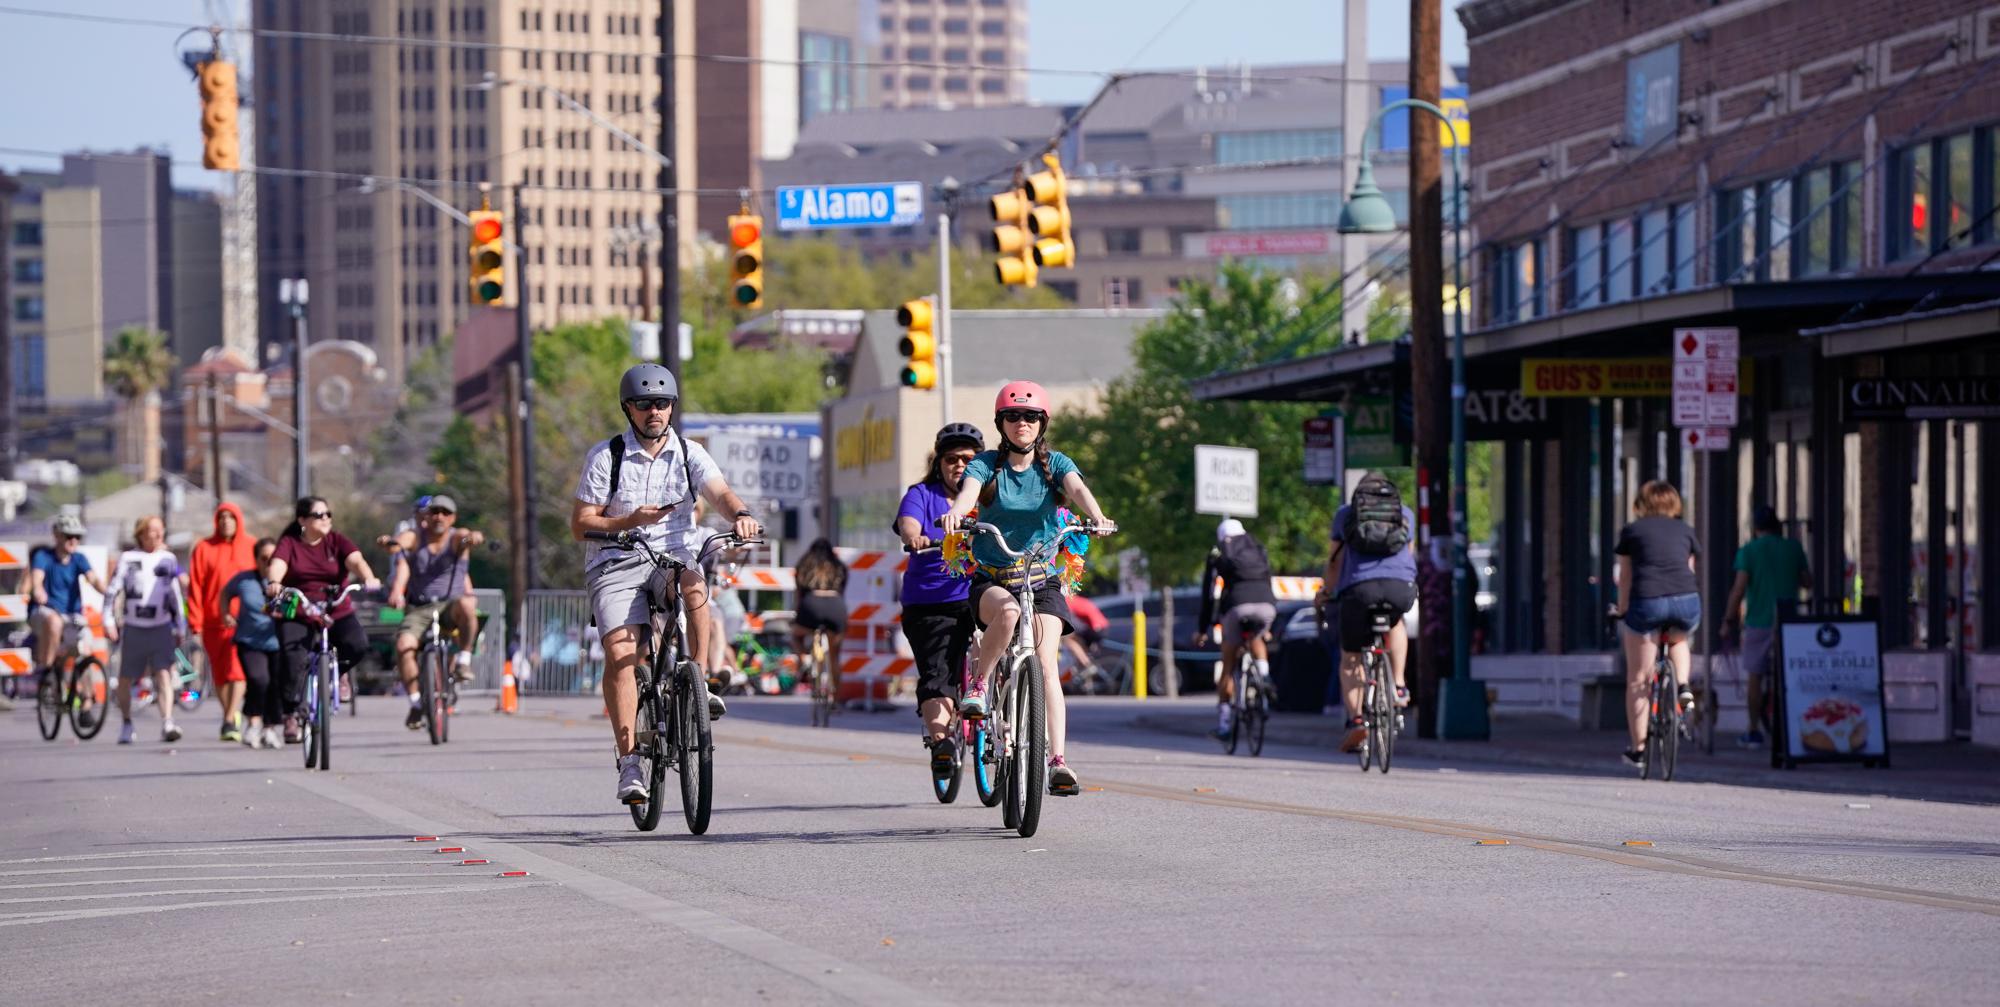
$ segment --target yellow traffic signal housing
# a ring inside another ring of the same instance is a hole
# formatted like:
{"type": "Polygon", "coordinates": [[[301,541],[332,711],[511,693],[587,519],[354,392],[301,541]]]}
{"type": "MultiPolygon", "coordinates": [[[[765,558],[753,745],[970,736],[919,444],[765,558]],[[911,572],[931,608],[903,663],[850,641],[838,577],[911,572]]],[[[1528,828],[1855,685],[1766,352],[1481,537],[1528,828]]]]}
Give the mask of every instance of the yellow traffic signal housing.
{"type": "Polygon", "coordinates": [[[1003,285],[1035,286],[1037,277],[1036,265],[1032,256],[1032,238],[1030,214],[1033,204],[1025,190],[1016,189],[995,194],[988,203],[996,225],[990,235],[989,248],[999,255],[996,265],[996,276],[1003,285]]]}
{"type": "Polygon", "coordinates": [[[1036,237],[1032,250],[1032,258],[1037,266],[1048,268],[1074,267],[1076,258],[1070,213],[1067,203],[1067,182],[1059,160],[1054,154],[1046,154],[1042,157],[1047,170],[1030,175],[1025,184],[1027,195],[1033,205],[1027,216],[1029,228],[1036,237]]]}
{"type": "Polygon", "coordinates": [[[730,244],[731,288],[731,302],[740,309],[749,310],[760,308],[763,303],[764,280],[763,276],[764,260],[761,217],[752,213],[727,217],[730,244]]]}
{"type": "Polygon", "coordinates": [[[196,64],[202,110],[202,131],[204,136],[203,165],[207,169],[233,171],[240,170],[240,151],[238,125],[239,100],[236,68],[232,64],[216,58],[196,64]]]}
{"type": "Polygon", "coordinates": [[[471,234],[468,246],[470,301],[475,306],[503,304],[506,295],[505,254],[506,247],[504,217],[499,211],[480,210],[469,213],[471,234]]]}
{"type": "Polygon", "coordinates": [[[899,376],[902,386],[926,390],[934,388],[937,380],[935,324],[935,311],[933,302],[926,297],[902,303],[897,312],[897,322],[907,330],[899,343],[899,350],[906,358],[906,365],[899,376]]]}

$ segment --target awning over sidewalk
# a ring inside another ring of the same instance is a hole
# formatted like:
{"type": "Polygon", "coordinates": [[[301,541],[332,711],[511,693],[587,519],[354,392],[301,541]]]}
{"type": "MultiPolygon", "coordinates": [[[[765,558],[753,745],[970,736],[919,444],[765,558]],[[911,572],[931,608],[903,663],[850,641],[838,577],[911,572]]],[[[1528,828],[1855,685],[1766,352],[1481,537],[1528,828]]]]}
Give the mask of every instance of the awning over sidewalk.
{"type": "Polygon", "coordinates": [[[1973,339],[2000,340],[2000,299],[1972,304],[1806,330],[1800,335],[1819,341],[1821,354],[1831,357],[1891,351],[1898,349],[1973,339]]]}

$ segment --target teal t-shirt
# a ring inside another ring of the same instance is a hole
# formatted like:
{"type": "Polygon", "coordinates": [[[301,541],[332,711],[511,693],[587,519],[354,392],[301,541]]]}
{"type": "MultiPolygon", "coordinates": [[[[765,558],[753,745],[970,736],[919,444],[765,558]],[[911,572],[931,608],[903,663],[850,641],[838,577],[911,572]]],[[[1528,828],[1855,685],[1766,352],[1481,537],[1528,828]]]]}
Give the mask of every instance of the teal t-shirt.
{"type": "Polygon", "coordinates": [[[1739,549],[1734,562],[1734,570],[1748,575],[1743,625],[1754,628],[1769,628],[1775,624],[1777,603],[1781,598],[1793,602],[1798,598],[1801,575],[1807,567],[1807,557],[1797,541],[1777,535],[1763,534],[1755,537],[1739,549]]]}
{"type": "MultiPolygon", "coordinates": [[[[1040,466],[1032,464],[1024,470],[1016,471],[1004,464],[999,451],[986,451],[975,456],[965,469],[964,478],[986,485],[997,481],[997,495],[992,503],[978,505],[978,520],[993,524],[1001,530],[1010,548],[1022,551],[1049,541],[1061,528],[1057,517],[1058,507],[1053,489],[1043,475],[1040,466]]],[[[1003,568],[1012,562],[985,534],[973,537],[973,554],[978,563],[1003,568]]],[[[1060,452],[1050,451],[1050,470],[1057,486],[1078,469],[1072,459],[1060,452]]]]}

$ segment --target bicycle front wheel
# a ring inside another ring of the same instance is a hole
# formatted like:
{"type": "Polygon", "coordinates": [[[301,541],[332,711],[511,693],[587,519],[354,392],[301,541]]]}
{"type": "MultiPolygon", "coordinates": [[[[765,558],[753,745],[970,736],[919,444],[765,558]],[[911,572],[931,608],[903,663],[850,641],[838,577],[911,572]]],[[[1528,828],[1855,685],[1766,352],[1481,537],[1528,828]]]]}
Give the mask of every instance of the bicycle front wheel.
{"type": "Polygon", "coordinates": [[[418,652],[419,673],[417,677],[420,704],[430,742],[434,745],[442,744],[442,696],[438,680],[438,655],[434,649],[426,647],[418,652]]]}
{"type": "Polygon", "coordinates": [[[331,673],[318,676],[315,742],[318,753],[319,770],[330,771],[330,726],[334,701],[337,696],[337,664],[331,673]]]}
{"type": "Polygon", "coordinates": [[[177,677],[175,703],[182,711],[193,712],[199,708],[212,688],[212,678],[206,654],[200,651],[190,652],[177,650],[176,673],[177,677]]]}
{"type": "Polygon", "coordinates": [[[80,739],[87,740],[96,736],[102,729],[109,716],[111,684],[103,666],[96,657],[86,656],[77,661],[71,674],[69,710],[73,729],[80,739]]]}
{"type": "Polygon", "coordinates": [[[976,792],[982,805],[988,808],[993,807],[1001,801],[1000,773],[992,742],[992,736],[983,722],[968,722],[967,729],[969,740],[963,747],[965,754],[963,759],[970,762],[976,792]]]}
{"type": "Polygon", "coordinates": [[[1658,705],[1661,712],[1659,729],[1661,733],[1661,781],[1672,781],[1677,765],[1678,747],[1683,724],[1683,719],[1678,700],[1678,688],[1670,673],[1662,677],[1661,699],[1658,705]]]}
{"type": "Polygon", "coordinates": [[[1020,685],[1016,675],[1008,674],[994,698],[998,703],[988,721],[994,725],[994,740],[1000,754],[1003,827],[1016,830],[1020,825],[1023,802],[1022,786],[1024,781],[1025,741],[1022,725],[1016,718],[1021,707],[1017,701],[1020,685]]]}
{"type": "Polygon", "coordinates": [[[705,834],[709,826],[712,801],[712,761],[713,749],[707,687],[704,675],[690,662],[680,666],[679,683],[681,729],[678,740],[680,745],[679,760],[680,784],[684,814],[690,833],[697,835],[705,834]]]}
{"type": "Polygon", "coordinates": [[[1395,728],[1394,694],[1388,669],[1378,663],[1376,682],[1371,690],[1373,697],[1373,708],[1370,713],[1370,720],[1375,762],[1380,771],[1385,774],[1390,770],[1394,742],[1395,728]]]}
{"type": "Polygon", "coordinates": [[[37,682],[36,705],[39,730],[45,741],[53,741],[60,732],[65,714],[64,691],[61,671],[52,665],[40,671],[37,682]]]}
{"type": "Polygon", "coordinates": [[[311,770],[318,767],[318,750],[317,741],[320,731],[320,712],[316,707],[318,702],[320,673],[316,665],[308,672],[304,695],[298,714],[305,769],[311,770]]]}
{"type": "Polygon", "coordinates": [[[1020,715],[1016,723],[1023,725],[1024,743],[1018,748],[1023,754],[1023,804],[1017,832],[1023,838],[1033,837],[1037,829],[1047,782],[1049,747],[1046,719],[1046,686],[1038,659],[1031,656],[1024,660],[1020,670],[1022,686],[1015,692],[1020,704],[1020,715]]]}
{"type": "Polygon", "coordinates": [[[1244,716],[1248,718],[1246,730],[1249,752],[1252,757],[1260,757],[1264,742],[1266,725],[1268,718],[1269,699],[1262,687],[1253,685],[1246,694],[1246,702],[1244,706],[1244,716]]]}

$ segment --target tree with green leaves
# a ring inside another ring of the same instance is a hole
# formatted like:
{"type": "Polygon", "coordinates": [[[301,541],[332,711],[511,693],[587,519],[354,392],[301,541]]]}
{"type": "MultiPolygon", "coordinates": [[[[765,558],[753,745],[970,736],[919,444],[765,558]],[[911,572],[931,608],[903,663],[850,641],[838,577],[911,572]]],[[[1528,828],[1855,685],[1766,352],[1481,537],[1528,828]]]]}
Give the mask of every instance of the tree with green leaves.
{"type": "Polygon", "coordinates": [[[128,326],[119,331],[104,356],[103,377],[107,384],[125,402],[125,434],[128,444],[136,445],[143,478],[152,479],[160,469],[160,447],[159,416],[152,396],[169,386],[179,364],[166,333],[137,326],[128,326]]]}

